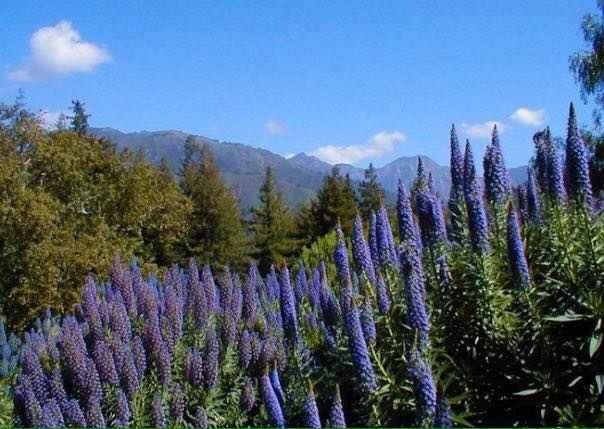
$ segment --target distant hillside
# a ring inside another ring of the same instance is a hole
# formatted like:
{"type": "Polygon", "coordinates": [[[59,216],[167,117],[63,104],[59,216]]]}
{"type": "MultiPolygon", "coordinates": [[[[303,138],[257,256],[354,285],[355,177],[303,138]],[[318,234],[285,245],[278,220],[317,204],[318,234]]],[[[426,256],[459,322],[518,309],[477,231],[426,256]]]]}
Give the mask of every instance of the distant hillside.
{"type": "MultiPolygon", "coordinates": [[[[273,165],[278,187],[284,191],[286,199],[291,206],[295,207],[311,198],[320,187],[325,174],[329,174],[333,166],[315,157],[302,153],[288,159],[266,150],[241,144],[221,142],[201,136],[194,136],[199,144],[208,144],[215,155],[219,167],[226,181],[234,187],[243,207],[258,204],[258,191],[262,182],[266,165],[273,165]]],[[[188,134],[180,131],[169,130],[165,131],[124,133],[112,128],[91,128],[90,133],[112,140],[120,149],[126,147],[133,152],[144,151],[145,155],[151,162],[159,163],[164,156],[172,169],[177,172],[182,157],[184,144],[188,134]]],[[[388,202],[393,203],[395,198],[398,179],[402,178],[406,185],[410,187],[417,172],[417,156],[415,157],[401,157],[376,170],[378,177],[385,189],[388,202]]],[[[442,199],[446,199],[449,191],[450,181],[448,166],[442,166],[426,156],[420,155],[427,170],[432,173],[436,190],[442,199]]],[[[338,164],[341,174],[349,174],[353,183],[357,184],[363,179],[364,169],[348,164],[338,164]]],[[[513,185],[526,181],[526,167],[520,167],[509,170],[513,185]]]]}

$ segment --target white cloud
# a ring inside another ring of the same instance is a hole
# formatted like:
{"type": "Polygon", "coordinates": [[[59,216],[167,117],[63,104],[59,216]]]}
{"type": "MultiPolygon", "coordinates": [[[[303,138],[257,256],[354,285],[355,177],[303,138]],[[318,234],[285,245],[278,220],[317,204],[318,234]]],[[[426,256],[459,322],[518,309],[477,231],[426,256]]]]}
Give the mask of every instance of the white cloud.
{"type": "Polygon", "coordinates": [[[347,146],[336,146],[330,145],[319,147],[310,154],[324,161],[333,164],[344,163],[353,164],[361,160],[368,158],[378,158],[395,149],[395,143],[405,141],[406,137],[404,133],[400,131],[380,131],[373,136],[367,143],[347,146]]]}
{"type": "Polygon", "coordinates": [[[56,128],[56,126],[62,114],[63,115],[67,116],[68,112],[49,110],[45,109],[40,112],[44,127],[48,129],[52,129],[56,128]]]}
{"type": "Polygon", "coordinates": [[[292,158],[297,154],[293,153],[289,153],[285,155],[284,156],[285,159],[290,159],[292,158]]]}
{"type": "Polygon", "coordinates": [[[97,65],[111,61],[111,56],[106,49],[82,40],[80,35],[68,21],[60,21],[57,25],[40,28],[30,37],[30,55],[19,69],[9,74],[9,79],[16,81],[38,81],[64,77],[73,73],[92,71],[97,65]]]}
{"type": "Polygon", "coordinates": [[[283,133],[286,129],[280,124],[275,121],[271,120],[270,120],[266,123],[265,128],[265,130],[269,133],[275,135],[283,133]]]}
{"type": "Polygon", "coordinates": [[[545,113],[545,109],[531,110],[525,107],[521,107],[515,111],[511,116],[510,114],[510,119],[516,121],[525,125],[534,126],[539,126],[543,124],[545,113]]]}
{"type": "Polygon", "coordinates": [[[494,127],[496,124],[498,131],[500,134],[506,131],[509,127],[501,122],[495,121],[488,121],[484,123],[471,125],[472,124],[462,123],[461,126],[466,135],[472,138],[479,139],[486,139],[490,138],[494,127]]]}

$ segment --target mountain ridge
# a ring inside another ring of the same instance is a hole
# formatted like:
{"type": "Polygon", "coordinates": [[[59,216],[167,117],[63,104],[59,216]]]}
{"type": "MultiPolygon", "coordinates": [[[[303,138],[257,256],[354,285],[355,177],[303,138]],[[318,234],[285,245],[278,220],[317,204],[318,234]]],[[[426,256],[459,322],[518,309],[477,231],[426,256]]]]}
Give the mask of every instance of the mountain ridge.
{"type": "MultiPolygon", "coordinates": [[[[273,168],[278,188],[284,192],[286,200],[292,207],[296,207],[312,198],[321,186],[324,177],[336,166],[342,174],[348,174],[354,185],[358,185],[363,179],[364,169],[348,164],[340,164],[332,165],[304,152],[299,153],[288,159],[267,150],[240,143],[224,142],[202,136],[193,135],[199,145],[208,144],[215,156],[217,164],[225,180],[233,187],[243,209],[258,204],[258,191],[264,178],[265,167],[270,164],[273,168]]],[[[113,141],[119,149],[127,148],[133,152],[144,151],[145,157],[152,163],[159,164],[164,157],[173,171],[177,171],[182,157],[185,139],[190,135],[178,130],[169,130],[125,132],[109,127],[90,128],[90,133],[113,141]]],[[[399,176],[406,185],[411,186],[417,173],[417,159],[421,158],[427,171],[432,173],[435,189],[443,200],[447,198],[450,186],[449,167],[440,165],[426,155],[400,157],[375,170],[378,178],[385,190],[387,202],[394,203],[399,176]]],[[[509,169],[513,184],[518,184],[526,180],[526,166],[509,169]]]]}

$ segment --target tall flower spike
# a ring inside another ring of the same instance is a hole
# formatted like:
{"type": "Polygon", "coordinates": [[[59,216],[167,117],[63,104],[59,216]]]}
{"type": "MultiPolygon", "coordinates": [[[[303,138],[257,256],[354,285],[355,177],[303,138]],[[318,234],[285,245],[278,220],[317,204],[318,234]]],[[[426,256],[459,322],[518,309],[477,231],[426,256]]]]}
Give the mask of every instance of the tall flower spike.
{"type": "Polygon", "coordinates": [[[116,395],[116,399],[114,411],[116,419],[120,421],[124,426],[128,426],[131,416],[130,410],[127,398],[123,391],[119,389],[116,395]]]}
{"type": "Polygon", "coordinates": [[[165,416],[162,405],[162,401],[160,396],[155,396],[151,404],[151,426],[153,427],[160,428],[167,427],[165,416]]]}
{"type": "Polygon", "coordinates": [[[397,263],[396,253],[392,231],[386,207],[382,205],[377,212],[377,239],[379,256],[382,266],[388,266],[397,263]]]}
{"type": "Polygon", "coordinates": [[[333,400],[330,411],[329,416],[329,427],[336,428],[346,428],[346,423],[343,409],[340,394],[340,390],[338,385],[336,385],[333,400]]]}
{"type": "Polygon", "coordinates": [[[204,365],[204,378],[205,386],[208,391],[213,390],[217,383],[219,367],[219,345],[214,326],[211,323],[208,328],[208,332],[206,342],[204,365]]]}
{"type": "Polygon", "coordinates": [[[565,203],[567,195],[564,183],[564,175],[560,159],[557,153],[556,149],[552,143],[551,133],[548,126],[543,135],[544,143],[546,148],[547,160],[546,169],[547,193],[552,200],[565,203]]]}
{"type": "Polygon", "coordinates": [[[368,235],[369,246],[373,264],[375,269],[380,266],[380,262],[378,245],[377,236],[377,217],[375,211],[372,211],[370,215],[370,221],[368,235]]]}
{"type": "Polygon", "coordinates": [[[418,427],[433,427],[436,410],[437,400],[431,368],[424,362],[420,352],[416,349],[411,349],[408,353],[408,363],[407,367],[411,382],[416,404],[416,423],[418,427]]]}
{"type": "Polygon", "coordinates": [[[362,328],[365,339],[367,343],[372,345],[375,344],[377,336],[376,328],[374,320],[373,309],[371,303],[367,297],[365,297],[361,305],[360,314],[362,328]]]}
{"type": "Polygon", "coordinates": [[[420,224],[420,228],[424,245],[433,244],[441,242],[447,242],[447,236],[444,218],[441,205],[434,194],[430,190],[428,186],[419,176],[416,182],[416,192],[418,215],[420,224]]]}
{"type": "Polygon", "coordinates": [[[574,198],[591,207],[593,200],[589,169],[588,152],[585,144],[579,133],[577,121],[573,104],[571,103],[569,108],[568,131],[566,142],[566,164],[568,184],[567,188],[570,195],[574,198]]]}
{"type": "Polygon", "coordinates": [[[270,424],[273,427],[281,428],[285,427],[285,421],[280,403],[276,396],[266,370],[260,380],[260,390],[263,401],[270,424]]]}
{"type": "Polygon", "coordinates": [[[282,408],[286,407],[285,406],[285,396],[281,384],[278,372],[276,368],[273,368],[270,372],[270,380],[272,387],[279,402],[282,408]]]}
{"type": "Polygon", "coordinates": [[[208,420],[206,412],[203,406],[198,406],[196,410],[195,417],[195,427],[198,428],[207,428],[209,424],[208,425],[208,420]]]}
{"type": "Polygon", "coordinates": [[[388,288],[382,276],[378,276],[377,280],[376,289],[376,298],[378,309],[382,315],[389,313],[391,306],[389,295],[388,288]]]}
{"type": "Polygon", "coordinates": [[[423,276],[416,268],[420,263],[418,254],[401,246],[400,254],[401,260],[401,273],[404,280],[405,290],[405,296],[407,308],[407,322],[412,330],[416,340],[418,349],[422,350],[430,345],[429,335],[430,325],[425,305],[424,295],[425,289],[423,276]]]}
{"type": "Polygon", "coordinates": [[[520,185],[515,188],[515,192],[518,200],[518,208],[520,215],[521,219],[528,222],[528,215],[526,195],[526,186],[520,185]]]}
{"type": "Polygon", "coordinates": [[[87,423],[84,415],[79,404],[76,399],[72,399],[67,402],[64,408],[64,415],[66,424],[70,427],[87,427],[87,423]]]}
{"type": "Polygon", "coordinates": [[[283,327],[285,336],[293,345],[298,339],[298,325],[294,293],[291,286],[289,271],[285,265],[280,272],[280,305],[283,327]]]}
{"type": "Polygon", "coordinates": [[[182,420],[184,415],[185,407],[185,397],[181,387],[177,382],[173,386],[170,401],[170,416],[174,426],[178,426],[182,420]]]}
{"type": "Polygon", "coordinates": [[[353,255],[355,263],[358,269],[364,272],[367,277],[372,284],[376,285],[376,276],[369,248],[365,239],[363,229],[362,220],[358,212],[355,217],[352,241],[353,249],[353,255]]]}
{"type": "Polygon", "coordinates": [[[304,426],[308,428],[322,428],[321,424],[319,414],[312,385],[309,379],[307,382],[307,390],[306,397],[304,401],[302,409],[304,418],[304,426]]]}
{"type": "Polygon", "coordinates": [[[486,192],[487,198],[490,204],[501,204],[508,200],[510,196],[511,190],[509,174],[506,168],[499,140],[497,126],[495,125],[493,129],[491,143],[485,152],[484,161],[484,169],[486,192]]]}
{"type": "Polygon", "coordinates": [[[545,195],[549,195],[548,174],[548,169],[549,157],[547,144],[547,140],[544,138],[546,130],[536,132],[533,136],[533,141],[535,145],[535,172],[538,186],[540,191],[545,195]]]}
{"type": "Polygon", "coordinates": [[[336,226],[337,242],[334,251],[334,257],[339,287],[340,285],[340,294],[343,308],[345,308],[353,293],[352,288],[352,281],[351,277],[347,251],[342,231],[339,224],[336,226]]]}
{"type": "Polygon", "coordinates": [[[436,413],[434,421],[434,427],[439,428],[447,428],[454,427],[450,417],[450,408],[449,404],[447,400],[444,396],[442,391],[439,391],[437,395],[437,404],[436,413]]]}
{"type": "Polygon", "coordinates": [[[464,182],[463,174],[464,168],[463,163],[463,159],[454,125],[452,124],[450,142],[450,163],[451,187],[448,204],[448,207],[450,215],[449,219],[451,236],[452,241],[457,242],[459,241],[464,230],[464,194],[463,190],[464,182]]]}
{"type": "Polygon", "coordinates": [[[466,147],[464,165],[464,194],[466,203],[470,237],[473,249],[482,253],[486,253],[489,248],[488,227],[486,215],[482,198],[482,191],[477,176],[472,152],[470,142],[467,140],[466,147]]]}
{"type": "Polygon", "coordinates": [[[347,336],[350,353],[354,368],[361,385],[361,390],[365,393],[373,392],[377,388],[373,367],[366,342],[361,325],[359,311],[353,299],[351,299],[347,309],[344,312],[344,325],[347,336]]]}
{"type": "Polygon", "coordinates": [[[525,286],[530,285],[531,281],[527,262],[520,233],[517,216],[512,204],[510,203],[508,208],[507,225],[507,244],[509,265],[515,281],[518,286],[525,286]]]}
{"type": "Polygon", "coordinates": [[[87,405],[86,410],[86,419],[88,423],[88,427],[97,428],[103,428],[107,427],[105,418],[101,409],[100,399],[95,398],[90,398],[87,405]]]}
{"type": "Polygon", "coordinates": [[[526,186],[526,207],[528,219],[532,222],[539,224],[541,223],[541,211],[539,197],[533,176],[531,172],[529,172],[527,181],[526,186]]]}
{"type": "Polygon", "coordinates": [[[253,408],[255,401],[255,388],[252,381],[249,377],[245,377],[243,382],[242,393],[241,397],[242,397],[241,401],[245,411],[249,411],[253,408]]]}
{"type": "Polygon", "coordinates": [[[408,192],[400,178],[398,182],[397,205],[397,211],[399,234],[400,241],[408,243],[413,247],[417,249],[419,253],[423,252],[423,248],[420,237],[419,230],[414,218],[409,196],[408,192]]]}

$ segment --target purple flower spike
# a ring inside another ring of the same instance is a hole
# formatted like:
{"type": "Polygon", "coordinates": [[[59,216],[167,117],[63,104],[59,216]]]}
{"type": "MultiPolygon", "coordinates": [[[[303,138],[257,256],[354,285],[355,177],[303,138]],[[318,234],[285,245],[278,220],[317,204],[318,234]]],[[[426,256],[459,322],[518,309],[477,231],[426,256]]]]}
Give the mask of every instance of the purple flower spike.
{"type": "Polygon", "coordinates": [[[348,343],[352,362],[360,382],[362,390],[367,393],[372,392],[376,389],[376,382],[372,364],[360,320],[359,312],[352,298],[344,313],[344,325],[348,338],[348,343]]]}
{"type": "Polygon", "coordinates": [[[281,428],[285,427],[285,421],[280,403],[272,387],[271,382],[266,372],[260,379],[260,389],[263,401],[269,420],[271,426],[274,427],[281,428]]]}
{"type": "Polygon", "coordinates": [[[284,266],[281,271],[279,280],[280,288],[280,305],[283,327],[285,336],[291,343],[295,343],[298,339],[298,327],[294,293],[291,286],[289,275],[289,270],[284,266]]]}
{"type": "Polygon", "coordinates": [[[469,140],[466,145],[464,168],[464,193],[467,211],[471,243],[474,250],[485,254],[489,249],[488,226],[486,215],[482,198],[482,191],[476,173],[472,151],[469,140]]]}
{"type": "Polygon", "coordinates": [[[179,384],[175,383],[173,386],[170,401],[170,416],[175,427],[179,425],[177,424],[182,421],[184,415],[185,405],[185,397],[183,392],[179,384]]]}
{"type": "Polygon", "coordinates": [[[329,427],[336,428],[347,428],[342,404],[340,394],[340,390],[338,385],[335,385],[335,391],[334,396],[330,411],[329,418],[329,427]]]}
{"type": "Polygon", "coordinates": [[[509,174],[506,168],[499,140],[496,124],[493,129],[491,143],[487,148],[484,159],[484,169],[486,193],[488,201],[492,204],[501,204],[508,200],[511,194],[511,190],[509,174]]]}
{"type": "Polygon", "coordinates": [[[508,209],[507,226],[507,244],[509,265],[515,281],[518,286],[527,286],[531,284],[531,281],[528,266],[524,250],[516,213],[512,205],[510,204],[508,209]]]}
{"type": "Polygon", "coordinates": [[[360,314],[361,323],[364,336],[367,343],[372,345],[375,344],[377,336],[372,306],[370,301],[366,297],[361,305],[360,314]]]}
{"type": "Polygon", "coordinates": [[[436,412],[436,390],[434,386],[433,378],[431,369],[424,361],[420,353],[417,349],[412,349],[408,354],[408,365],[407,367],[412,385],[416,403],[416,423],[418,427],[433,427],[434,423],[434,419],[436,412]]]}
{"type": "Polygon", "coordinates": [[[380,266],[380,261],[378,245],[377,232],[377,217],[375,211],[372,211],[370,217],[370,225],[368,233],[369,246],[373,264],[375,268],[376,267],[380,266]]]}
{"type": "Polygon", "coordinates": [[[394,240],[386,207],[382,206],[378,210],[376,215],[377,217],[377,239],[379,256],[382,266],[392,265],[397,263],[396,252],[394,244],[394,240]]]}
{"type": "Polygon", "coordinates": [[[430,325],[425,305],[424,297],[425,289],[424,280],[423,276],[416,268],[421,263],[416,252],[401,247],[400,253],[401,261],[401,272],[405,285],[405,293],[407,308],[407,323],[411,328],[418,342],[417,346],[419,350],[430,346],[429,336],[430,325]]]}
{"type": "Polygon", "coordinates": [[[388,288],[382,276],[378,276],[376,288],[376,298],[378,309],[382,315],[384,315],[390,312],[391,305],[388,288]]]}
{"type": "Polygon", "coordinates": [[[206,341],[204,365],[204,376],[205,388],[209,391],[215,388],[218,380],[219,362],[219,345],[214,326],[210,324],[208,328],[208,334],[206,341]]]}
{"type": "Polygon", "coordinates": [[[130,421],[131,415],[129,406],[128,401],[124,393],[121,389],[117,391],[116,398],[115,407],[114,411],[116,419],[120,421],[122,425],[127,426],[129,421],[130,421]]]}
{"type": "Polygon", "coordinates": [[[167,427],[165,416],[162,406],[162,402],[161,397],[155,396],[152,402],[151,407],[151,426],[153,427],[160,428],[167,427]]]}
{"type": "Polygon", "coordinates": [[[195,427],[198,428],[207,428],[208,426],[208,420],[206,412],[203,406],[199,406],[196,410],[195,417],[195,427]]]}
{"type": "Polygon", "coordinates": [[[309,380],[307,383],[307,392],[306,397],[303,404],[302,410],[304,418],[304,426],[308,428],[321,428],[321,425],[318,408],[316,403],[315,396],[313,390],[312,384],[309,380]]]}
{"type": "Polygon", "coordinates": [[[376,285],[376,275],[371,256],[371,253],[364,236],[362,220],[358,213],[355,218],[352,241],[353,253],[355,264],[360,271],[364,272],[367,277],[372,284],[376,285]]]}
{"type": "Polygon", "coordinates": [[[70,427],[81,427],[79,428],[87,427],[87,422],[81,408],[79,404],[75,399],[70,399],[66,404],[64,408],[64,416],[66,425],[70,427]]]}
{"type": "Polygon", "coordinates": [[[242,391],[242,404],[245,411],[251,410],[254,405],[255,401],[255,388],[252,381],[249,377],[245,377],[243,384],[242,391]]]}
{"type": "Polygon", "coordinates": [[[568,181],[567,186],[569,193],[573,198],[577,199],[591,207],[593,203],[592,187],[590,179],[588,153],[586,146],[579,133],[574,107],[571,102],[569,110],[568,131],[566,142],[566,163],[567,177],[568,181]]]}
{"type": "Polygon", "coordinates": [[[417,249],[418,252],[422,253],[423,249],[422,243],[420,237],[419,230],[414,218],[411,206],[409,195],[401,179],[400,178],[398,183],[397,206],[397,214],[398,220],[399,236],[401,243],[409,243],[409,245],[417,249]]]}

